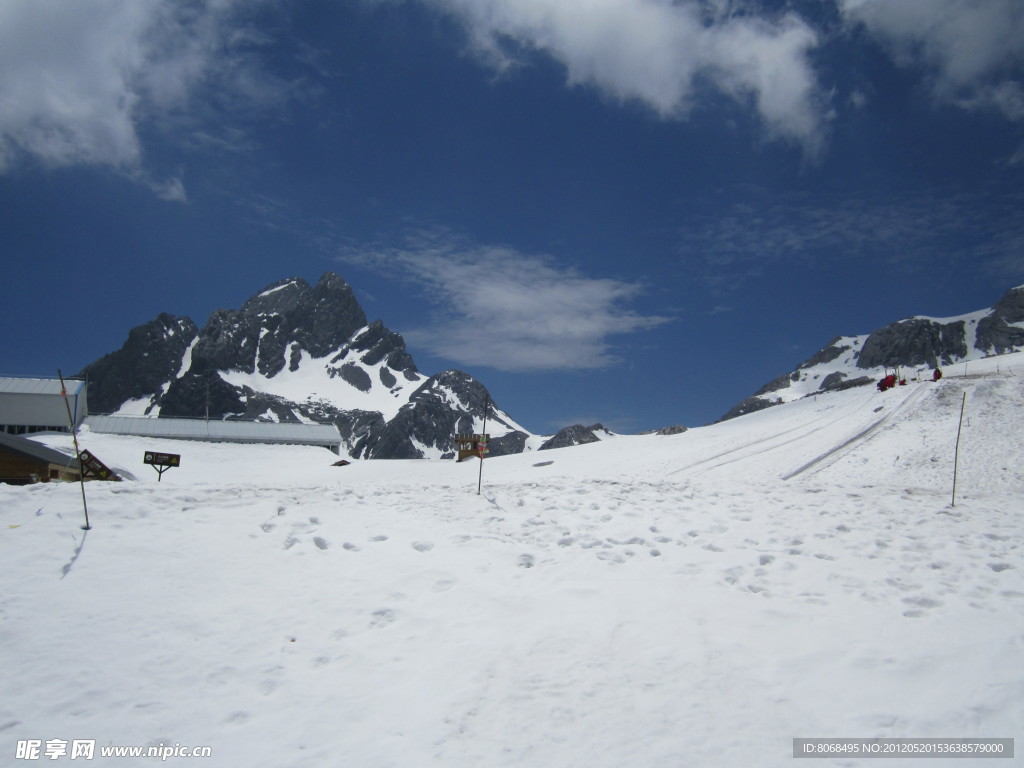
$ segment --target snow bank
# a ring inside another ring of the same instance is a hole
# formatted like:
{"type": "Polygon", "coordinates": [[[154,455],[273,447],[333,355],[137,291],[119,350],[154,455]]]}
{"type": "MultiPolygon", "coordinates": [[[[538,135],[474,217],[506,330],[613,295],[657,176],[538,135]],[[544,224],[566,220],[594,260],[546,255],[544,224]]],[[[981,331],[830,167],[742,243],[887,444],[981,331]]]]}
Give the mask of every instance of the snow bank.
{"type": "MultiPolygon", "coordinates": [[[[186,443],[83,434],[82,446],[137,480],[86,486],[93,530],[84,532],[78,485],[0,486],[0,646],[5,694],[0,701],[0,755],[12,765],[19,739],[95,739],[98,745],[209,745],[212,758],[167,760],[215,766],[697,766],[790,766],[793,737],[1019,737],[1024,717],[1024,561],[1022,554],[1024,380],[976,362],[971,374],[881,392],[854,390],[800,401],[675,436],[627,436],[591,445],[486,460],[483,495],[476,495],[478,462],[375,461],[332,468],[337,456],[316,448],[186,443]],[[955,508],[950,506],[953,448],[963,393],[968,393],[955,508]],[[140,459],[144,449],[182,454],[182,466],[158,478],[140,459]]],[[[814,764],[883,768],[885,760],[823,759],[814,764]]],[[[149,765],[153,759],[110,758],[110,765],[149,765]]],[[[47,443],[68,449],[67,438],[47,437],[47,443]]]]}

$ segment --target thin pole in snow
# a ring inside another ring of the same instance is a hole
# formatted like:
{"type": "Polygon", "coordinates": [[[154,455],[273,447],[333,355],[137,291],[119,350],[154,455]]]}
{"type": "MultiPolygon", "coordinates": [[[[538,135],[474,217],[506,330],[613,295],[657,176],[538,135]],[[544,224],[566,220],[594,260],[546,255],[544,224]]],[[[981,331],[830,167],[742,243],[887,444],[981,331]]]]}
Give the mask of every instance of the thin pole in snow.
{"type": "Polygon", "coordinates": [[[76,426],[72,417],[64,380],[61,370],[58,368],[58,374],[61,384],[61,395],[64,400],[67,412],[69,427],[72,435],[76,458],[78,465],[82,499],[85,519],[85,525],[81,528],[86,531],[90,530],[91,526],[89,521],[86,497],[84,483],[84,471],[82,466],[77,438],[76,426]]]}
{"type": "Polygon", "coordinates": [[[951,506],[955,507],[956,481],[957,477],[958,459],[959,446],[966,400],[966,391],[964,391],[957,436],[955,447],[953,484],[951,506]]]}
{"type": "MultiPolygon", "coordinates": [[[[479,457],[480,463],[478,475],[478,488],[477,495],[481,495],[482,479],[482,470],[484,459],[483,451],[487,444],[482,445],[480,448],[480,453],[479,457]]],[[[485,404],[483,422],[483,426],[481,435],[482,437],[486,435],[486,431],[487,413],[489,409],[489,393],[487,394],[485,404]]]]}

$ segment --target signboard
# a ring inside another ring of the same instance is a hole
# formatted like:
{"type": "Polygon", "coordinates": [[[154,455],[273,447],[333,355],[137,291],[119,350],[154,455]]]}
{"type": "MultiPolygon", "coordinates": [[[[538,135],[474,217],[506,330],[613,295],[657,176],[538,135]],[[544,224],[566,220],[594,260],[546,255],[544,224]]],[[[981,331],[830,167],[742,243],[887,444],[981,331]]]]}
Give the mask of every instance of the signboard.
{"type": "Polygon", "coordinates": [[[470,456],[478,456],[482,459],[489,451],[488,443],[489,439],[489,434],[456,434],[455,439],[457,450],[457,459],[461,461],[470,456]]]}
{"type": "Polygon", "coordinates": [[[79,455],[79,459],[82,469],[83,477],[89,478],[93,477],[105,480],[122,480],[119,476],[107,467],[103,462],[93,455],[87,450],[82,450],[79,455]]]}
{"type": "Polygon", "coordinates": [[[144,463],[151,465],[174,467],[180,466],[180,455],[176,454],[149,452],[146,452],[144,456],[144,463]]]}
{"type": "Polygon", "coordinates": [[[180,455],[147,451],[144,455],[144,463],[154,466],[158,474],[158,482],[162,480],[162,475],[168,468],[180,466],[180,455]]]}

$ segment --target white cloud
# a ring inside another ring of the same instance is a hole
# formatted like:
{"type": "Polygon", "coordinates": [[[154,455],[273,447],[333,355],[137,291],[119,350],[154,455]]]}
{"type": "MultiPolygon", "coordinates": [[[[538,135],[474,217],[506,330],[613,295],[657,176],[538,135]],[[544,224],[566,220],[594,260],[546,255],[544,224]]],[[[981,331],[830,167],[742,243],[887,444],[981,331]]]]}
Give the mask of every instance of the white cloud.
{"type": "Polygon", "coordinates": [[[742,103],[752,102],[771,137],[795,141],[814,154],[821,147],[823,122],[822,97],[807,55],[819,42],[817,33],[797,15],[787,14],[769,19],[748,15],[730,15],[712,4],[686,0],[422,0],[459,18],[466,24],[478,51],[499,68],[511,62],[516,47],[544,51],[566,66],[570,84],[594,86],[617,100],[643,102],[665,117],[685,118],[695,106],[697,88],[706,83],[742,103]]]}
{"type": "Polygon", "coordinates": [[[627,307],[642,291],[641,285],[613,279],[588,277],[574,270],[559,267],[546,257],[524,254],[508,247],[472,245],[445,234],[418,237],[404,246],[370,250],[354,249],[339,258],[344,261],[387,271],[390,275],[412,281],[428,292],[439,311],[431,324],[403,333],[412,343],[429,349],[433,354],[469,366],[485,366],[508,371],[569,370],[604,367],[617,361],[607,337],[635,333],[667,322],[665,318],[639,315],[627,307]]]}
{"type": "Polygon", "coordinates": [[[900,66],[926,66],[933,94],[940,102],[957,104],[965,108],[988,107],[998,109],[1010,120],[1024,119],[1020,81],[1021,66],[1024,62],[1024,3],[1016,0],[841,0],[842,11],[850,21],[862,23],[869,32],[880,40],[900,66]]]}
{"type": "MultiPolygon", "coordinates": [[[[165,0],[7,0],[0,4],[0,172],[7,171],[18,158],[30,157],[50,167],[84,164],[108,166],[139,181],[168,199],[184,199],[184,188],[179,178],[154,182],[143,169],[143,147],[138,133],[142,121],[182,106],[196,87],[214,72],[238,67],[238,62],[224,53],[231,50],[229,21],[239,0],[209,0],[200,4],[165,0]]],[[[239,71],[235,80],[245,83],[239,71]]]]}

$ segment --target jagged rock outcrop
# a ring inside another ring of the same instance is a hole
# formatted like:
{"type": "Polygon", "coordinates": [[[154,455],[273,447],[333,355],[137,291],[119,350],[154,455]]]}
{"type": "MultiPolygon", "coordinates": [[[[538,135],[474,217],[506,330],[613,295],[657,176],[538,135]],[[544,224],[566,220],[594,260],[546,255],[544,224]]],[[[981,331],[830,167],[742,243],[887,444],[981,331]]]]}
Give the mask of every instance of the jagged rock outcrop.
{"type": "Polygon", "coordinates": [[[897,367],[926,366],[934,368],[940,365],[949,365],[955,360],[964,358],[967,354],[965,324],[963,320],[942,324],[927,318],[911,318],[885,327],[870,334],[863,343],[856,366],[862,369],[872,369],[882,367],[897,367]]]}
{"type": "Polygon", "coordinates": [[[487,408],[487,430],[501,433],[489,443],[491,457],[521,451],[528,435],[491,403],[489,394],[484,386],[463,371],[449,370],[428,379],[411,395],[408,402],[377,436],[375,442],[367,446],[371,455],[383,455],[394,458],[422,458],[424,454],[423,445],[442,449],[442,459],[455,457],[454,435],[476,433],[483,429],[485,408],[487,408]],[[457,408],[452,407],[453,402],[459,403],[457,408]]]}
{"type": "Polygon", "coordinates": [[[597,433],[602,433],[606,436],[611,436],[610,432],[600,423],[587,426],[578,424],[566,427],[560,430],[553,436],[541,444],[538,450],[547,450],[597,442],[602,439],[597,433]]]}
{"type": "Polygon", "coordinates": [[[200,332],[192,319],[163,313],[153,320],[132,329],[122,347],[85,367],[78,375],[88,379],[90,408],[99,413],[114,411],[126,402],[151,397],[179,375],[188,352],[200,332]]]}
{"type": "Polygon", "coordinates": [[[975,348],[995,354],[1001,354],[1024,347],[1024,327],[1019,327],[1024,321],[1024,285],[1008,292],[994,305],[992,314],[980,320],[977,325],[975,340],[975,348]]]}

